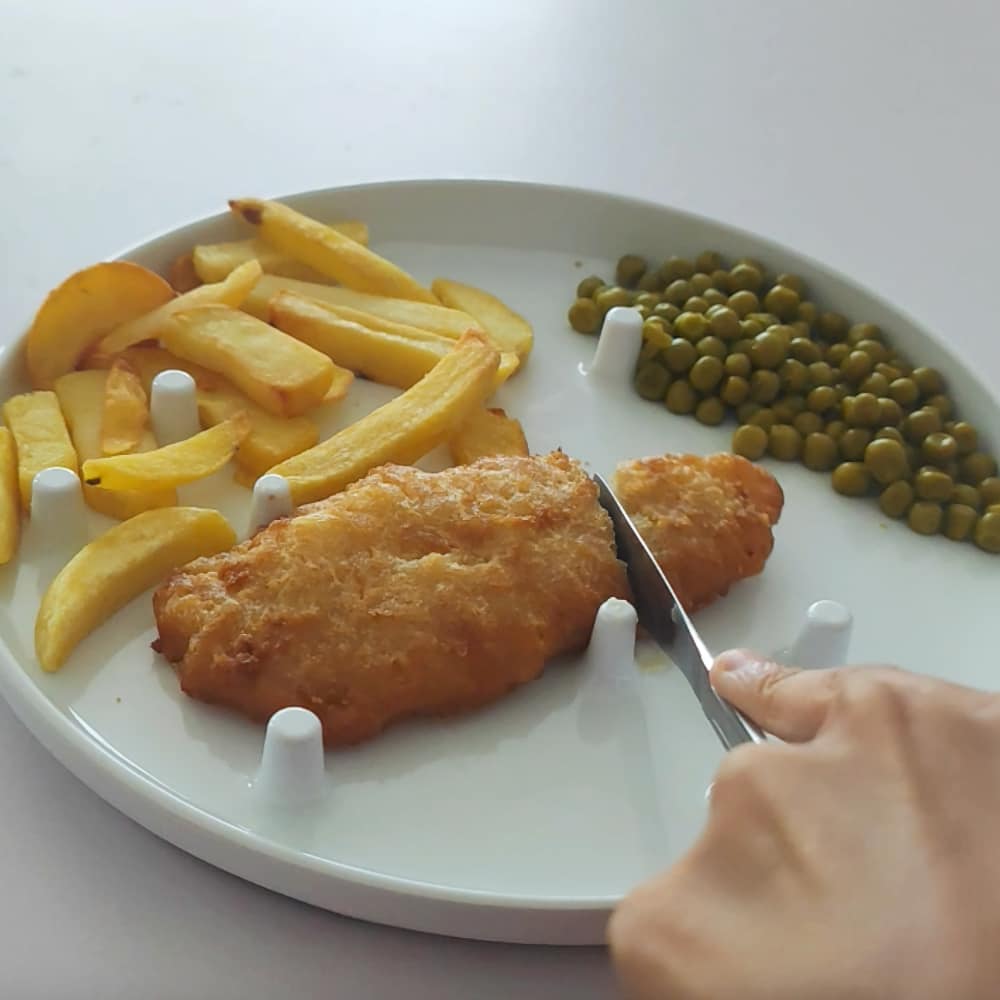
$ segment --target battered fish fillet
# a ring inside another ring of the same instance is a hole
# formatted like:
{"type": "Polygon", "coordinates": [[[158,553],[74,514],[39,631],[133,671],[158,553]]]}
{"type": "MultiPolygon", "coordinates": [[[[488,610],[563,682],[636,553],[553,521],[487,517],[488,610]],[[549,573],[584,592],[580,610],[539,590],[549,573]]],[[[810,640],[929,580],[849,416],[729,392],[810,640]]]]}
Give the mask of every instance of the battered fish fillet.
{"type": "Polygon", "coordinates": [[[611,521],[596,501],[596,488],[578,464],[559,452],[543,457],[498,457],[434,474],[397,466],[382,466],[340,494],[302,508],[295,516],[276,522],[227,553],[197,560],[172,575],[152,598],[159,636],[153,646],[175,664],[183,691],[197,699],[229,706],[262,722],[283,706],[302,706],[318,714],[327,746],[354,744],[377,735],[388,723],[408,716],[458,714],[485,704],[539,675],[550,657],[585,648],[598,607],[610,596],[628,597],[626,574],[615,553],[611,521]]]}
{"type": "Polygon", "coordinates": [[[705,457],[690,455],[668,455],[625,462],[616,467],[615,492],[688,611],[694,612],[727,593],[733,583],[761,572],[773,547],[772,526],[779,520],[784,496],[776,480],[764,469],[738,456],[722,453],[705,457]]]}

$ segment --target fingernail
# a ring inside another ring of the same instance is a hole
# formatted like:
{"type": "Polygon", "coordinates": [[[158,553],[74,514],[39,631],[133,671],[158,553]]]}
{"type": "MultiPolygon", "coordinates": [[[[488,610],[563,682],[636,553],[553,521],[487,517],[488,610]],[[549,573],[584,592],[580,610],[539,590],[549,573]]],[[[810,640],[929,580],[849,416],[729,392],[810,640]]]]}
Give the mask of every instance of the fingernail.
{"type": "Polygon", "coordinates": [[[770,671],[772,665],[769,661],[747,650],[735,649],[724,652],[716,658],[712,669],[726,675],[727,679],[739,683],[748,683],[770,671]]]}

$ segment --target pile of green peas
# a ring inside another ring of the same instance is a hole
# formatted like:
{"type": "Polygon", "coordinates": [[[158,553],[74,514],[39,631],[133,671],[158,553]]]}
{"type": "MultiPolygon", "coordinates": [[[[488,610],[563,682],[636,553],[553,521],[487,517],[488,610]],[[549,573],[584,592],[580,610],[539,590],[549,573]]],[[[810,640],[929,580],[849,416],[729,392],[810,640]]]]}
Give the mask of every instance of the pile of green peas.
{"type": "Polygon", "coordinates": [[[607,311],[616,306],[635,307],[643,317],[643,341],[633,381],[639,396],[714,427],[735,416],[732,451],[754,461],[767,455],[829,474],[834,491],[850,497],[876,496],[884,514],[905,520],[914,532],[973,542],[988,553],[1000,553],[1000,482],[996,458],[979,448],[977,428],[959,419],[940,372],[930,367],[915,366],[893,348],[877,324],[852,324],[838,312],[822,311],[807,298],[803,280],[793,274],[770,275],[759,261],[745,257],[728,266],[717,252],[705,251],[692,260],[672,256],[656,267],[637,254],[620,257],[612,285],[593,275],[580,282],[568,315],[570,327],[583,334],[598,334],[607,311]]]}

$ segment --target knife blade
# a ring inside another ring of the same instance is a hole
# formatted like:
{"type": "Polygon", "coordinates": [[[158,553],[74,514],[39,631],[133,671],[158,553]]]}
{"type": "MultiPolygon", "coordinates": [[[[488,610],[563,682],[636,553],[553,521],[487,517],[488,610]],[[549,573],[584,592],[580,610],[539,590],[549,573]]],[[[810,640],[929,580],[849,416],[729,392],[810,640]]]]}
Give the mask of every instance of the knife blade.
{"type": "Polygon", "coordinates": [[[626,564],[639,622],[683,673],[723,746],[728,750],[742,743],[762,743],[766,737],[758,727],[716,694],[710,683],[709,674],[713,658],[691,620],[680,603],[671,585],[629,516],[604,478],[596,474],[592,477],[598,487],[599,501],[611,518],[619,558],[626,564]]]}

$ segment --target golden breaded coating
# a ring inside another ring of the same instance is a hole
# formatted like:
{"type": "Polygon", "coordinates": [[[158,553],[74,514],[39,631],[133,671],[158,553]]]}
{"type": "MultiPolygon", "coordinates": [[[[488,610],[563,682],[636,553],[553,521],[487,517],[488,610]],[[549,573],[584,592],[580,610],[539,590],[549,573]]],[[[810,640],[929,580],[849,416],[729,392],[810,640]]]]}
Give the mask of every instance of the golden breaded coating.
{"type": "Polygon", "coordinates": [[[586,647],[598,606],[608,598],[629,596],[624,566],[616,559],[611,521],[596,500],[596,488],[578,464],[559,452],[543,457],[498,457],[434,474],[398,466],[381,466],[337,496],[303,507],[295,516],[275,522],[228,553],[198,560],[171,575],[152,598],[159,636],[154,646],[176,665],[183,691],[198,699],[229,706],[262,722],[284,706],[302,706],[318,714],[327,746],[353,744],[377,735],[389,722],[409,716],[455,714],[481,706],[539,675],[549,658],[586,647]]]}
{"type": "Polygon", "coordinates": [[[779,520],[784,496],[777,482],[767,471],[739,456],[723,453],[708,456],[672,455],[628,461],[617,466],[614,491],[672,584],[686,611],[695,612],[727,593],[733,583],[761,572],[773,547],[772,526],[779,520]]]}

